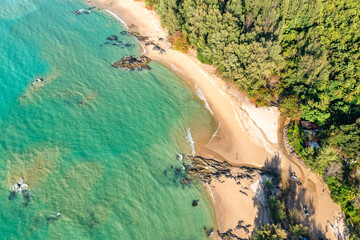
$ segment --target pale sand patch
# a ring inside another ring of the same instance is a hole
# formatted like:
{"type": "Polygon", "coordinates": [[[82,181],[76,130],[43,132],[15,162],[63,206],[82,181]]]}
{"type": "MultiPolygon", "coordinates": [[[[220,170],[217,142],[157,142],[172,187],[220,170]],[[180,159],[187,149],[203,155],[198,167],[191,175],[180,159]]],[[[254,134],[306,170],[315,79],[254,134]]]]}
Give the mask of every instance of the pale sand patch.
{"type": "MultiPolygon", "coordinates": [[[[162,62],[184,77],[190,78],[201,90],[209,106],[220,124],[220,129],[209,144],[202,146],[196,145],[197,149],[207,150],[208,157],[226,160],[234,164],[246,164],[261,167],[268,161],[278,155],[284,178],[288,177],[288,170],[295,171],[303,183],[304,197],[303,202],[312,201],[314,208],[314,213],[312,217],[318,226],[330,239],[334,239],[333,234],[327,228],[327,222],[340,212],[340,207],[331,201],[329,190],[321,179],[302,165],[289,160],[277,145],[277,117],[279,113],[276,109],[256,108],[250,104],[246,98],[242,97],[239,91],[230,89],[228,85],[215,75],[208,71],[209,67],[202,64],[194,57],[172,50],[170,45],[166,40],[168,36],[167,32],[161,27],[158,15],[154,12],[146,9],[143,2],[135,2],[131,0],[95,0],[91,2],[102,8],[110,10],[119,16],[129,26],[133,24],[137,25],[136,31],[140,32],[142,36],[147,36],[168,52],[162,56],[156,51],[152,50],[152,46],[145,47],[147,56],[162,62]],[[309,179],[313,182],[309,186],[312,191],[307,191],[309,179]],[[166,41],[157,41],[161,37],[166,41]]],[[[254,222],[258,213],[252,202],[251,197],[240,196],[236,187],[225,183],[213,183],[211,187],[215,186],[214,200],[218,199],[216,195],[221,199],[221,208],[222,216],[219,216],[219,206],[216,206],[218,227],[225,232],[221,223],[225,226],[233,226],[235,215],[244,217],[247,223],[254,222]]]]}

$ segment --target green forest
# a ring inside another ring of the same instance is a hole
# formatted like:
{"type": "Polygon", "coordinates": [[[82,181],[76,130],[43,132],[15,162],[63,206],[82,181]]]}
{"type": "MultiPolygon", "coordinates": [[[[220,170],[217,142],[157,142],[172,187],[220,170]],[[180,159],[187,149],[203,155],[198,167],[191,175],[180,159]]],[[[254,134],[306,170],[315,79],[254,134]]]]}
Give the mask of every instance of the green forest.
{"type": "Polygon", "coordinates": [[[360,218],[359,169],[360,145],[360,0],[146,0],[147,7],[153,7],[160,16],[163,24],[172,36],[171,41],[175,49],[183,51],[194,48],[201,62],[215,66],[219,75],[248,94],[250,99],[259,106],[271,105],[279,107],[281,114],[292,120],[288,135],[291,144],[307,165],[322,176],[330,188],[333,199],[340,204],[347,218],[348,227],[354,234],[359,234],[360,218]],[[310,123],[312,128],[311,134],[302,127],[302,120],[310,123]],[[316,142],[316,146],[308,145],[311,139],[316,142]]]}

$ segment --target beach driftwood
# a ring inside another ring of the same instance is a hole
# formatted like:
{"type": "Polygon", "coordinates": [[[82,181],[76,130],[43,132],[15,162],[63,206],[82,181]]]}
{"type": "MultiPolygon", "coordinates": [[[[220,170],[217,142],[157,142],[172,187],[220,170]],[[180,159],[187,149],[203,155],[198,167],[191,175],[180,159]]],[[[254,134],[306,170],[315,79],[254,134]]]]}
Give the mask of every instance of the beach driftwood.
{"type": "Polygon", "coordinates": [[[136,58],[132,56],[127,56],[121,59],[120,61],[114,62],[112,66],[116,68],[121,68],[127,70],[136,70],[134,69],[142,70],[147,69],[145,70],[150,70],[150,68],[148,65],[151,61],[152,60],[148,57],[143,55],[138,58],[136,58]]]}

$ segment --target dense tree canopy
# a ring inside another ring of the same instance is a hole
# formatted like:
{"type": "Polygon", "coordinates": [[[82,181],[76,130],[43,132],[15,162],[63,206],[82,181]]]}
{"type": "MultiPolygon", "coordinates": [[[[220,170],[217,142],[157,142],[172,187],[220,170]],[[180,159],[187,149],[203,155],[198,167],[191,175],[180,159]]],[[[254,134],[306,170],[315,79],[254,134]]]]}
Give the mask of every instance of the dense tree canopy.
{"type": "Polygon", "coordinates": [[[191,47],[196,49],[199,60],[205,63],[214,65],[225,80],[231,81],[242,90],[247,92],[250,98],[260,105],[274,104],[278,105],[281,113],[294,121],[291,131],[291,142],[304,161],[325,177],[334,188],[333,196],[344,205],[344,210],[350,216],[356,226],[360,226],[360,206],[353,201],[344,201],[334,195],[343,193],[336,191],[333,176],[337,175],[336,179],[350,179],[338,183],[345,189],[349,188],[356,194],[359,190],[358,181],[350,181],[351,177],[358,178],[355,174],[360,158],[360,16],[360,0],[146,0],[147,5],[153,5],[160,16],[163,24],[171,34],[186,37],[188,41],[177,42],[177,49],[191,47]],[[306,134],[297,125],[301,119],[317,124],[319,131],[317,138],[321,148],[313,149],[306,146],[306,134]]]}

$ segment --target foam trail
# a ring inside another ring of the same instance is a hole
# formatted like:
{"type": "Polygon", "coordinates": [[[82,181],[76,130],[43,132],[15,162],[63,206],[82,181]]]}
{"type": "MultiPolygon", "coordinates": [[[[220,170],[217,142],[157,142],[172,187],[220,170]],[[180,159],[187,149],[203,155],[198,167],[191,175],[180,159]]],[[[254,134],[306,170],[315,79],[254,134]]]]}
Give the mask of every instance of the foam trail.
{"type": "Polygon", "coordinates": [[[190,127],[189,127],[187,131],[188,131],[188,136],[187,134],[186,140],[188,141],[191,146],[192,151],[192,155],[195,156],[195,147],[194,143],[195,143],[192,137],[190,127]]]}
{"type": "Polygon", "coordinates": [[[221,204],[217,204],[216,200],[215,200],[213,192],[210,185],[207,183],[206,182],[206,187],[207,187],[211,195],[213,201],[215,205],[217,205],[219,207],[219,211],[221,216],[221,227],[223,228],[224,223],[223,219],[223,215],[221,207],[221,204]]]}
{"type": "Polygon", "coordinates": [[[183,169],[184,171],[185,169],[183,158],[183,154],[179,153],[177,156],[177,159],[181,162],[183,169]]]}
{"type": "Polygon", "coordinates": [[[143,49],[143,56],[146,52],[146,50],[142,43],[138,40],[138,41],[142,47],[143,49]]]}
{"type": "Polygon", "coordinates": [[[126,29],[130,29],[129,28],[123,19],[122,19],[117,15],[111,11],[109,10],[104,10],[107,12],[111,14],[112,15],[124,25],[126,29]]]}
{"type": "Polygon", "coordinates": [[[209,110],[212,115],[213,115],[213,113],[209,105],[208,106],[208,102],[207,102],[205,97],[203,93],[200,88],[196,85],[195,84],[196,91],[200,99],[204,101],[205,105],[205,107],[209,110]]]}
{"type": "Polygon", "coordinates": [[[220,123],[219,121],[218,128],[216,130],[207,144],[209,144],[217,134],[218,130],[219,132],[220,127],[220,123]]]}

